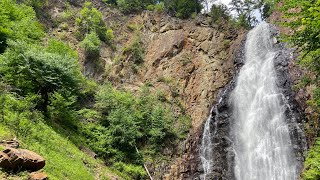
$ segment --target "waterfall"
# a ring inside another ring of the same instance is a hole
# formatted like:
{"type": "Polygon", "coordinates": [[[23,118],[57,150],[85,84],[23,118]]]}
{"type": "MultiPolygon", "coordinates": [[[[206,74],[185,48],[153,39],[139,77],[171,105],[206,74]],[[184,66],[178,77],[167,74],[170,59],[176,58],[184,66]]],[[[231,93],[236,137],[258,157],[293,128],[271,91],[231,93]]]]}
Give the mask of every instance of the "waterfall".
{"type": "Polygon", "coordinates": [[[238,75],[235,88],[232,93],[231,98],[234,122],[231,128],[231,135],[233,138],[235,158],[234,161],[234,175],[237,180],[291,180],[298,179],[297,164],[293,152],[293,146],[290,139],[288,124],[286,121],[285,111],[287,106],[286,101],[277,84],[277,76],[274,61],[277,52],[273,46],[273,40],[270,31],[270,25],[266,23],[262,23],[248,33],[245,49],[245,62],[238,75]]]}
{"type": "Polygon", "coordinates": [[[218,94],[219,100],[215,106],[211,108],[210,114],[204,126],[200,150],[200,157],[202,165],[204,172],[201,178],[205,180],[210,173],[212,173],[213,161],[214,159],[213,154],[213,146],[212,139],[217,135],[218,123],[218,113],[219,115],[218,108],[219,105],[222,101],[224,96],[227,91],[227,88],[223,91],[218,94]],[[213,114],[215,115],[213,118],[213,114]]]}
{"type": "Polygon", "coordinates": [[[300,128],[301,118],[298,107],[294,103],[294,96],[291,95],[290,84],[290,80],[287,74],[287,60],[286,51],[278,44],[274,44],[273,40],[273,36],[275,29],[268,24],[263,22],[248,33],[245,45],[240,48],[240,57],[234,61],[237,63],[236,70],[237,76],[233,78],[230,82],[218,95],[218,101],[212,109],[203,129],[202,139],[199,151],[199,155],[202,165],[203,172],[199,177],[204,180],[209,179],[263,180],[294,180],[299,179],[299,173],[302,167],[302,154],[305,146],[303,132],[300,128]]]}
{"type": "Polygon", "coordinates": [[[211,137],[212,137],[210,129],[211,120],[212,116],[212,112],[214,109],[213,107],[210,112],[210,114],[206,122],[203,131],[203,135],[200,150],[200,157],[204,172],[203,179],[205,179],[206,175],[210,173],[211,172],[212,162],[213,151],[212,146],[212,142],[211,137]]]}

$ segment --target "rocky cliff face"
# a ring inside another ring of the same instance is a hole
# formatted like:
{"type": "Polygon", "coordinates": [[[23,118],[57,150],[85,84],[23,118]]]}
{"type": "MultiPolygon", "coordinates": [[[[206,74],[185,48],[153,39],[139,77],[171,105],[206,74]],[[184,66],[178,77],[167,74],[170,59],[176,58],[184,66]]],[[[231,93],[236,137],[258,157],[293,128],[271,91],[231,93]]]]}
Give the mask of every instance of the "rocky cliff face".
{"type": "MultiPolygon", "coordinates": [[[[123,83],[123,87],[132,87],[147,82],[152,84],[155,89],[167,91],[167,97],[177,99],[185,108],[187,114],[191,116],[192,120],[192,129],[187,140],[182,145],[182,153],[173,155],[174,160],[171,167],[151,168],[155,171],[154,174],[161,174],[158,178],[171,179],[196,179],[201,174],[201,170],[199,166],[199,144],[201,141],[202,127],[217,96],[219,90],[226,86],[234,74],[234,59],[235,53],[244,37],[244,33],[237,33],[230,28],[222,31],[213,28],[202,20],[202,24],[195,21],[184,21],[153,13],[146,12],[137,18],[144,24],[142,37],[143,41],[146,46],[146,53],[143,65],[137,74],[130,74],[123,83]],[[162,176],[163,172],[167,172],[166,176],[162,176]]],[[[121,73],[128,72],[124,65],[121,73]]],[[[118,74],[114,72],[114,77],[118,74]]]]}
{"type": "MultiPolygon", "coordinates": [[[[85,58],[83,50],[79,46],[79,42],[76,37],[77,30],[73,18],[61,25],[57,25],[47,17],[40,17],[48,27],[51,35],[67,41],[78,50],[84,74],[101,82],[107,79],[116,86],[134,92],[147,83],[154,92],[161,91],[168,100],[175,103],[171,106],[179,113],[185,113],[192,118],[192,126],[188,138],[175,149],[165,150],[164,154],[170,157],[171,161],[155,163],[150,161],[148,167],[155,179],[193,179],[200,176],[202,170],[199,167],[198,147],[201,140],[202,126],[207,118],[220,90],[232,79],[235,71],[234,60],[235,53],[244,38],[244,31],[234,29],[225,25],[218,27],[210,22],[210,17],[200,16],[193,20],[183,20],[171,17],[165,14],[146,11],[140,14],[132,15],[123,15],[116,10],[105,6],[101,1],[93,0],[93,5],[102,12],[107,25],[113,29],[115,36],[112,46],[103,43],[100,50],[100,59],[92,61],[85,58]],[[141,46],[144,50],[143,62],[139,64],[134,64],[124,50],[133,43],[138,37],[141,42],[141,46]]],[[[54,19],[59,19],[67,8],[61,0],[51,1],[46,10],[46,15],[54,19]]],[[[80,11],[82,2],[71,3],[70,11],[76,14],[80,11]]]]}
{"type": "Polygon", "coordinates": [[[194,21],[184,21],[161,14],[157,14],[149,12],[145,12],[140,16],[134,17],[129,24],[133,23],[142,25],[140,35],[145,46],[146,52],[144,62],[139,68],[137,73],[129,72],[131,70],[123,64],[117,65],[120,69],[112,72],[110,76],[119,76],[119,72],[123,79],[121,83],[123,87],[131,87],[138,86],[146,82],[151,83],[155,89],[161,89],[167,92],[172,92],[166,95],[170,98],[175,98],[179,100],[185,108],[187,113],[191,116],[193,130],[199,128],[208,115],[208,112],[215,98],[217,90],[225,86],[233,74],[232,50],[235,46],[234,41],[239,38],[237,33],[229,29],[222,31],[215,30],[208,24],[201,25],[194,21]]]}
{"type": "MultiPolygon", "coordinates": [[[[294,92],[294,96],[295,101],[299,104],[301,110],[305,116],[304,121],[303,128],[305,132],[307,143],[308,148],[313,145],[318,134],[320,116],[318,112],[309,104],[308,105],[308,100],[313,99],[313,92],[316,87],[311,83],[301,86],[301,81],[303,81],[303,78],[308,77],[314,78],[316,75],[306,68],[299,65],[298,60],[299,52],[295,51],[295,49],[292,49],[292,53],[290,55],[290,60],[288,66],[289,77],[291,78],[291,87],[294,92]]],[[[268,19],[268,21],[274,24],[278,24],[283,23],[288,21],[292,21],[292,19],[283,18],[284,14],[278,11],[274,11],[268,19]]],[[[293,34],[294,32],[293,30],[287,27],[277,26],[280,34],[289,35],[293,34]]],[[[298,11],[301,9],[297,8],[295,9],[291,9],[292,12],[298,11]]],[[[280,8],[284,5],[280,2],[277,6],[280,8]]]]}
{"type": "MultiPolygon", "coordinates": [[[[243,64],[244,56],[244,41],[242,41],[241,45],[238,50],[237,50],[233,59],[234,63],[234,76],[230,81],[220,92],[216,99],[218,102],[213,107],[211,125],[211,132],[217,131],[216,135],[212,137],[213,161],[212,173],[205,178],[214,179],[226,179],[224,180],[234,179],[233,166],[234,168],[234,156],[232,148],[232,138],[229,132],[234,120],[232,113],[232,106],[229,100],[230,94],[235,87],[237,74],[243,64]]],[[[305,156],[304,152],[306,151],[307,145],[303,127],[305,120],[305,118],[301,107],[296,99],[296,93],[293,89],[294,79],[292,77],[292,50],[287,49],[284,44],[280,43],[275,40],[274,45],[278,52],[275,59],[275,66],[277,73],[278,81],[277,83],[284,96],[284,100],[288,105],[285,112],[286,114],[286,120],[288,124],[290,132],[290,136],[295,154],[300,166],[298,171],[302,171],[302,166],[305,156]]],[[[199,149],[201,141],[201,128],[198,133],[193,135],[192,140],[187,143],[189,148],[184,156],[180,160],[178,165],[173,167],[170,175],[167,176],[167,179],[200,179],[203,172],[199,155],[199,149]]],[[[272,33],[274,37],[278,35],[278,33],[275,26],[272,33]]]]}

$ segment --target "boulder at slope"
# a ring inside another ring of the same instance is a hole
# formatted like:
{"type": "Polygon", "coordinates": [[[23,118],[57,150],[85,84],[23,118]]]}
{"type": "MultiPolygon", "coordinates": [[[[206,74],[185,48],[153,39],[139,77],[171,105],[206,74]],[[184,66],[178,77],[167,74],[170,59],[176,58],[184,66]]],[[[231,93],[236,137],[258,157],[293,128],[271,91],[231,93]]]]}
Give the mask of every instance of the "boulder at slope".
{"type": "Polygon", "coordinates": [[[45,165],[45,159],[39,155],[34,152],[24,149],[20,149],[8,148],[0,152],[0,167],[6,170],[10,170],[14,171],[25,170],[36,171],[42,169],[45,165]]]}

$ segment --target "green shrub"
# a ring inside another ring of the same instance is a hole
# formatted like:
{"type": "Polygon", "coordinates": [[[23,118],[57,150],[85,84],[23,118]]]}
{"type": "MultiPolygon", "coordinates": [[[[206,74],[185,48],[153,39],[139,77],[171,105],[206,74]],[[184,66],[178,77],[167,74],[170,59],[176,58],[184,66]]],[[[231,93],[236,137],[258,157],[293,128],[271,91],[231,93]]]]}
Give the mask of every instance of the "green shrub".
{"type": "Polygon", "coordinates": [[[165,10],[165,6],[163,2],[161,2],[157,4],[154,6],[155,11],[158,12],[163,12],[165,10]]]}
{"type": "MultiPolygon", "coordinates": [[[[174,130],[173,125],[176,122],[174,112],[161,101],[158,96],[153,96],[147,87],[142,88],[138,96],[133,96],[131,93],[114,89],[111,85],[106,85],[100,88],[96,96],[97,102],[95,106],[99,112],[103,115],[100,121],[101,125],[106,128],[103,133],[104,134],[110,135],[110,142],[107,144],[112,146],[112,149],[123,152],[124,157],[118,158],[116,159],[121,161],[126,160],[135,161],[142,157],[136,156],[135,146],[142,149],[141,144],[145,144],[152,148],[158,153],[169,139],[173,140],[180,135],[175,134],[184,131],[174,130]]],[[[121,153],[115,153],[121,156],[121,153]]],[[[103,142],[98,144],[104,144],[103,142]]]]}
{"type": "Polygon", "coordinates": [[[54,92],[50,97],[50,105],[49,103],[48,110],[50,115],[50,119],[54,121],[57,123],[67,126],[70,128],[74,128],[75,127],[77,122],[76,113],[74,109],[74,108],[76,101],[76,96],[73,96],[69,94],[65,95],[62,95],[65,93],[61,92],[54,92]]]}
{"type": "Polygon", "coordinates": [[[48,2],[48,0],[23,0],[23,1],[26,5],[31,6],[37,9],[41,8],[47,4],[48,2]]]}
{"type": "Polygon", "coordinates": [[[155,9],[155,5],[151,4],[146,7],[146,9],[150,11],[154,11],[155,9]]]}
{"type": "Polygon", "coordinates": [[[305,167],[303,168],[305,169],[303,173],[303,179],[308,180],[316,180],[320,179],[320,139],[318,138],[315,143],[314,145],[308,153],[308,155],[304,164],[305,167]]]}
{"type": "Polygon", "coordinates": [[[91,2],[86,2],[84,7],[80,12],[80,17],[76,18],[76,24],[78,27],[82,35],[85,34],[96,32],[96,33],[100,39],[100,40],[105,41],[106,39],[106,34],[107,28],[103,20],[103,17],[101,12],[92,6],[91,2]]]}
{"type": "Polygon", "coordinates": [[[80,44],[80,45],[85,51],[86,57],[90,59],[94,59],[98,58],[100,54],[100,50],[101,42],[98,36],[95,32],[92,32],[88,34],[87,33],[84,39],[80,44]]]}
{"type": "Polygon", "coordinates": [[[210,14],[212,21],[212,22],[217,23],[219,24],[222,19],[227,20],[230,18],[229,12],[227,6],[222,4],[217,4],[219,5],[213,4],[215,5],[212,5],[211,9],[210,14]]]}
{"type": "Polygon", "coordinates": [[[139,180],[143,179],[147,179],[147,174],[143,167],[141,166],[134,165],[130,164],[126,164],[122,162],[118,162],[113,165],[113,166],[115,169],[121,172],[123,172],[129,175],[130,175],[130,179],[139,180]]]}
{"type": "Polygon", "coordinates": [[[114,34],[113,30],[110,28],[108,28],[106,32],[106,41],[110,44],[111,44],[115,37],[114,34]]]}
{"type": "Polygon", "coordinates": [[[154,0],[117,0],[117,4],[121,11],[125,13],[129,13],[136,12],[140,11],[148,7],[148,5],[152,5],[156,3],[156,1],[154,0]]]}
{"type": "Polygon", "coordinates": [[[78,58],[78,56],[77,51],[73,50],[69,45],[59,40],[55,39],[49,39],[46,49],[46,51],[50,53],[54,53],[59,54],[63,56],[69,56],[74,58],[78,58]]]}

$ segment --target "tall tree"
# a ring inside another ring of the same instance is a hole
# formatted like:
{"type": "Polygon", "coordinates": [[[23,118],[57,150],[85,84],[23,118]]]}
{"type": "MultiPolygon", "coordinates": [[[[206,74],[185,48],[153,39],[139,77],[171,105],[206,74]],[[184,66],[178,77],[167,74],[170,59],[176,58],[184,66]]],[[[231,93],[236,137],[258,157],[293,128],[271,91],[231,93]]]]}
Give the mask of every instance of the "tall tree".
{"type": "Polygon", "coordinates": [[[231,7],[231,10],[236,12],[237,18],[239,25],[240,25],[248,29],[253,27],[257,22],[257,20],[253,12],[256,8],[256,5],[257,1],[251,0],[232,0],[230,3],[231,7]]]}
{"type": "Polygon", "coordinates": [[[218,0],[202,0],[202,4],[204,5],[204,11],[207,13],[209,13],[211,8],[214,3],[215,2],[218,0]]]}

